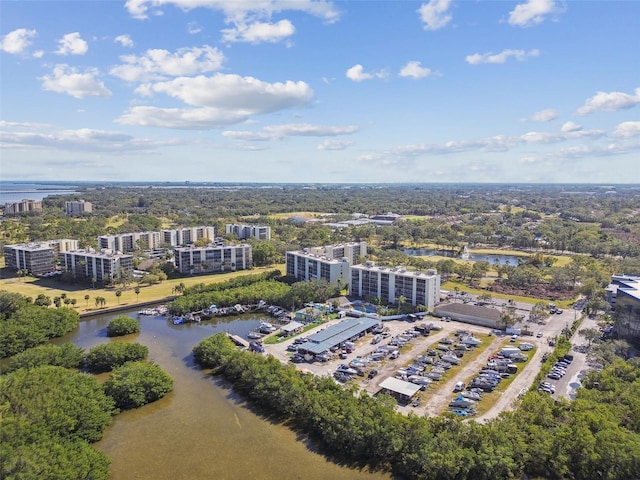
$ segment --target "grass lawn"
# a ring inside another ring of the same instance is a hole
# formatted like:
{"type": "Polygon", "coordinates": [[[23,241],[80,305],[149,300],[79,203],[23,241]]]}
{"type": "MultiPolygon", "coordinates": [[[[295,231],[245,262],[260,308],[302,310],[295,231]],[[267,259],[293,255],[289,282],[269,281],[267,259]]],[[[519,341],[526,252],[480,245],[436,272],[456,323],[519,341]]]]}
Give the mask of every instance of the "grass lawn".
{"type": "Polygon", "coordinates": [[[167,280],[159,284],[148,286],[141,286],[139,295],[135,294],[133,284],[123,291],[119,299],[115,294],[116,288],[107,289],[65,284],[50,278],[45,279],[32,277],[19,278],[4,269],[0,283],[0,290],[17,293],[35,298],[42,293],[52,298],[66,294],[68,298],[75,298],[77,302],[75,308],[80,314],[99,311],[104,311],[114,307],[123,306],[134,306],[139,303],[160,301],[174,295],[173,288],[181,283],[188,287],[200,283],[213,283],[225,281],[231,278],[244,275],[256,274],[275,269],[284,270],[284,265],[276,265],[269,267],[255,268],[249,271],[244,270],[228,273],[186,277],[167,280]],[[95,299],[98,295],[106,298],[106,307],[96,308],[95,299]],[[85,301],[85,295],[90,295],[89,301],[85,301]],[[7,273],[13,276],[8,277],[7,273]]]}

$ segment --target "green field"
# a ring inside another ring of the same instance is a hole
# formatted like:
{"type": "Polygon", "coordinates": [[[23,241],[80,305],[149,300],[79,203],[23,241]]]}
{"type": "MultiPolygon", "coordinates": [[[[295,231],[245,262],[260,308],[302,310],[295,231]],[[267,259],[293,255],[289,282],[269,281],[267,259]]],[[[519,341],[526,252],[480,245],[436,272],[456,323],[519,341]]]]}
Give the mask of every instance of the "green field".
{"type": "Polygon", "coordinates": [[[90,287],[64,284],[57,280],[49,278],[45,279],[32,277],[19,278],[3,269],[0,281],[0,290],[17,293],[30,297],[35,298],[40,294],[44,294],[52,299],[65,293],[68,298],[75,298],[77,302],[75,308],[80,314],[87,313],[103,312],[115,307],[132,306],[139,304],[154,302],[160,302],[175,295],[174,288],[181,283],[188,287],[200,283],[211,283],[222,282],[234,277],[245,275],[256,274],[271,270],[278,269],[284,272],[284,265],[277,265],[269,267],[255,268],[249,271],[246,270],[219,274],[195,276],[166,280],[158,284],[149,286],[141,286],[139,295],[136,295],[134,290],[135,284],[122,291],[120,298],[115,295],[116,288],[94,288],[90,287]],[[98,296],[105,297],[106,305],[100,308],[96,307],[94,299],[98,296]],[[86,295],[90,296],[89,301],[84,300],[86,295]]]}

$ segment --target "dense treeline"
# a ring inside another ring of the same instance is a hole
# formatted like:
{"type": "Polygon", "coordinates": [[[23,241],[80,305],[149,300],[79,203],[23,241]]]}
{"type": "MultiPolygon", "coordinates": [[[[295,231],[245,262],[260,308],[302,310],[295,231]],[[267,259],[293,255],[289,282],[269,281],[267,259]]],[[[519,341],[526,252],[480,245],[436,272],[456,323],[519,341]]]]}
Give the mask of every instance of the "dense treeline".
{"type": "Polygon", "coordinates": [[[183,289],[183,294],[188,295],[209,292],[226,290],[232,288],[249,286],[253,284],[265,281],[277,279],[281,276],[281,272],[278,269],[257,274],[251,275],[243,275],[231,278],[223,282],[201,283],[183,289]]]}
{"type": "Polygon", "coordinates": [[[292,367],[283,365],[274,358],[251,354],[237,350],[225,335],[219,334],[204,340],[194,348],[194,358],[203,367],[214,368],[231,382],[236,390],[259,405],[289,421],[321,443],[328,452],[346,461],[388,469],[409,479],[507,479],[525,476],[558,479],[636,479],[640,470],[640,409],[637,404],[640,391],[640,362],[618,360],[597,374],[591,374],[574,402],[557,401],[536,392],[526,393],[517,409],[485,424],[467,422],[451,417],[423,418],[398,414],[393,411],[394,400],[384,394],[377,398],[340,387],[332,379],[301,374],[292,367]]]}
{"type": "Polygon", "coordinates": [[[62,336],[77,327],[79,319],[79,314],[71,308],[64,307],[52,309],[35,305],[22,295],[0,291],[0,358],[10,356],[45,342],[50,338],[62,336]]]}
{"type": "Polygon", "coordinates": [[[53,366],[41,366],[32,369],[23,368],[0,378],[0,404],[2,411],[0,418],[0,478],[11,480],[45,479],[50,480],[107,480],[109,460],[106,455],[92,448],[90,444],[100,439],[114,412],[114,401],[106,395],[96,379],[88,375],[53,366]]]}
{"type": "MultiPolygon", "coordinates": [[[[305,303],[314,302],[323,302],[339,294],[339,287],[330,284],[323,280],[308,282],[296,282],[290,285],[279,280],[260,280],[254,283],[250,276],[240,277],[240,282],[230,281],[205,285],[201,284],[185,290],[185,295],[178,297],[167,305],[168,312],[173,315],[181,315],[206,309],[213,305],[220,307],[228,307],[236,304],[247,305],[254,305],[262,301],[270,305],[278,305],[291,310],[302,307],[305,303]]],[[[263,274],[256,277],[273,278],[273,274],[263,274]]]]}
{"type": "Polygon", "coordinates": [[[80,369],[84,363],[85,353],[83,349],[75,346],[70,343],[59,346],[53,345],[43,345],[32,348],[18,354],[13,357],[10,364],[3,373],[7,373],[12,372],[21,368],[33,368],[44,365],[57,366],[72,369],[80,369]]]}
{"type": "Polygon", "coordinates": [[[133,362],[142,360],[148,356],[148,347],[138,343],[130,343],[118,341],[110,343],[98,345],[92,348],[87,355],[86,360],[86,366],[88,370],[94,373],[106,372],[123,365],[128,362],[133,362]]]}
{"type": "MultiPolygon", "coordinates": [[[[223,235],[225,222],[244,221],[243,216],[252,215],[252,222],[271,225],[275,242],[271,245],[280,253],[288,246],[307,246],[375,236],[394,248],[402,244],[431,244],[454,247],[464,244],[525,249],[539,248],[595,255],[640,256],[640,221],[637,186],[624,186],[608,191],[596,186],[553,185],[338,185],[334,186],[274,185],[269,188],[248,185],[189,189],[185,188],[112,187],[102,190],[90,189],[78,195],[45,198],[43,214],[4,221],[0,227],[4,241],[11,242],[67,237],[78,238],[83,246],[97,246],[97,235],[131,231],[158,230],[162,224],[161,219],[176,226],[214,225],[218,234],[223,235]],[[392,211],[402,215],[423,217],[397,226],[378,228],[367,225],[336,232],[322,225],[301,225],[291,221],[275,218],[270,215],[297,211],[321,212],[333,215],[333,221],[348,219],[353,212],[371,215],[392,211]],[[64,201],[81,197],[94,203],[94,215],[76,219],[64,217],[64,201]]],[[[258,264],[275,260],[272,248],[258,254],[258,264]]]]}

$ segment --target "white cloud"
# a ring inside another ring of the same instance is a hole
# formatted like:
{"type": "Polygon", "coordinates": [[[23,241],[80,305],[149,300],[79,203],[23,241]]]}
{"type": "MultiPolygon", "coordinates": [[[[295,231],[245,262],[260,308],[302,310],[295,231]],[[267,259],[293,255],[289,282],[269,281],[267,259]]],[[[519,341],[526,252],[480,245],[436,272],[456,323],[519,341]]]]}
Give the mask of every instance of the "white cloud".
{"type": "Polygon", "coordinates": [[[248,16],[265,18],[269,18],[274,13],[285,11],[297,11],[305,13],[321,18],[326,22],[333,23],[339,19],[340,14],[330,1],[321,0],[193,0],[127,0],[125,6],[132,17],[139,19],[146,19],[149,15],[149,9],[156,10],[165,5],[172,5],[187,10],[203,7],[224,12],[227,20],[232,21],[244,18],[248,16]]]}
{"type": "Polygon", "coordinates": [[[535,49],[529,50],[528,52],[524,50],[519,50],[507,49],[497,54],[487,53],[481,54],[477,53],[467,56],[465,59],[468,63],[474,65],[491,63],[489,64],[501,64],[506,62],[508,58],[512,57],[519,61],[523,61],[528,57],[534,57],[540,54],[539,50],[535,49]]]}
{"type": "Polygon", "coordinates": [[[387,74],[386,71],[382,70],[377,72],[371,73],[364,72],[363,65],[357,64],[350,68],[346,72],[346,77],[355,82],[362,82],[360,81],[376,78],[386,78],[387,74]]]}
{"type": "Polygon", "coordinates": [[[31,147],[69,151],[102,152],[153,151],[160,147],[177,145],[185,142],[173,139],[154,140],[146,139],[137,139],[127,134],[113,131],[88,129],[86,128],[74,130],[58,130],[50,128],[47,133],[35,133],[23,131],[17,132],[10,132],[4,131],[0,133],[3,147],[31,147]]]}
{"type": "Polygon", "coordinates": [[[134,46],[134,42],[128,34],[123,34],[123,35],[116,36],[114,40],[117,44],[118,43],[124,47],[128,47],[131,48],[134,46]]]}
{"type": "Polygon", "coordinates": [[[529,120],[535,122],[540,122],[544,123],[556,119],[558,116],[557,112],[553,109],[546,109],[534,113],[529,120]]]}
{"type": "Polygon", "coordinates": [[[57,64],[53,70],[52,75],[46,75],[41,78],[43,89],[49,91],[60,93],[65,93],[79,99],[91,96],[106,97],[111,97],[111,91],[106,88],[102,82],[96,78],[99,74],[98,69],[89,69],[82,73],[78,72],[76,68],[71,67],[65,64],[57,64]]]}
{"type": "Polygon", "coordinates": [[[402,77],[410,77],[415,79],[428,77],[434,73],[428,68],[421,66],[421,62],[415,61],[410,61],[402,68],[399,74],[402,77]]]}
{"type": "Polygon", "coordinates": [[[187,32],[192,35],[194,35],[201,32],[202,28],[197,22],[193,21],[188,23],[187,28],[187,32]]]}
{"type": "Polygon", "coordinates": [[[637,88],[632,95],[620,92],[599,92],[592,97],[586,100],[584,105],[575,112],[579,115],[585,115],[600,111],[614,111],[631,108],[640,103],[640,88],[637,88]]]}
{"type": "Polygon", "coordinates": [[[565,133],[569,132],[573,132],[577,131],[582,130],[582,126],[571,121],[568,121],[562,125],[561,130],[561,131],[565,133]]]}
{"type": "Polygon", "coordinates": [[[82,39],[79,32],[74,32],[66,34],[58,41],[59,47],[55,53],[59,55],[84,55],[88,50],[88,45],[86,41],[82,39]]]}
{"type": "Polygon", "coordinates": [[[291,108],[307,106],[313,100],[313,90],[303,81],[291,81],[270,83],[251,77],[219,73],[209,77],[202,76],[192,77],[180,77],[166,82],[144,85],[145,92],[150,95],[161,93],[180,100],[197,108],[164,108],[145,106],[135,106],[117,120],[119,123],[136,125],[159,126],[170,128],[199,129],[216,128],[247,121],[251,116],[265,114],[291,108]]]}
{"type": "Polygon", "coordinates": [[[44,51],[40,50],[33,52],[32,56],[35,58],[42,58],[44,55],[44,51]]]}
{"type": "Polygon", "coordinates": [[[113,67],[109,73],[128,82],[139,82],[164,79],[171,76],[191,75],[218,70],[222,67],[225,57],[217,48],[206,45],[202,47],[182,48],[173,53],[163,49],[150,49],[143,56],[127,55],[119,57],[123,64],[113,67]]]}
{"type": "Polygon", "coordinates": [[[636,137],[640,136],[640,121],[627,121],[619,124],[613,134],[615,137],[628,138],[636,137]]]}
{"type": "Polygon", "coordinates": [[[222,30],[223,37],[223,41],[230,42],[242,42],[256,44],[264,42],[276,43],[288,37],[292,36],[295,32],[295,26],[288,20],[284,19],[276,23],[260,22],[255,22],[247,25],[243,22],[235,24],[234,28],[222,30]]]}
{"type": "Polygon", "coordinates": [[[12,54],[24,54],[28,48],[32,43],[32,39],[37,36],[36,30],[30,30],[23,28],[19,28],[3,36],[0,42],[0,50],[12,54]]]}
{"type": "Polygon", "coordinates": [[[321,151],[338,150],[344,150],[353,145],[354,141],[344,140],[325,140],[323,143],[319,144],[316,148],[321,151]]]}
{"type": "Polygon", "coordinates": [[[554,0],[529,0],[525,3],[519,4],[510,12],[508,22],[509,24],[524,27],[542,23],[547,15],[560,13],[563,9],[558,6],[554,0]]]}
{"type": "Polygon", "coordinates": [[[303,136],[320,137],[346,135],[353,134],[361,129],[356,126],[330,126],[306,124],[287,124],[281,125],[265,126],[260,132],[238,131],[226,131],[222,133],[223,136],[240,140],[254,140],[258,141],[273,140],[281,140],[287,137],[294,136],[303,136]]]}
{"type": "Polygon", "coordinates": [[[442,28],[448,24],[451,20],[452,16],[448,11],[451,4],[451,0],[431,0],[427,3],[422,4],[418,11],[421,20],[424,24],[424,30],[437,30],[442,28]]]}

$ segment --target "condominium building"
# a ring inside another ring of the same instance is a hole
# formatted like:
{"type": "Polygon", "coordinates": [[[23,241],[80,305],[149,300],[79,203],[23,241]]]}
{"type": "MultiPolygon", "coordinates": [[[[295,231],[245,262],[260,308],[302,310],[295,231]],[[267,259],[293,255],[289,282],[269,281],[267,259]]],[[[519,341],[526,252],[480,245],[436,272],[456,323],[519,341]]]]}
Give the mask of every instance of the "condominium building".
{"type": "Polygon", "coordinates": [[[20,202],[10,202],[5,204],[5,214],[29,213],[30,212],[42,211],[42,201],[38,201],[26,199],[24,199],[20,202]]]}
{"type": "Polygon", "coordinates": [[[627,339],[636,343],[640,343],[640,276],[632,275],[613,275],[611,283],[607,288],[607,294],[608,300],[615,312],[615,329],[617,334],[620,338],[627,339]]]}
{"type": "Polygon", "coordinates": [[[83,250],[79,249],[60,254],[61,265],[69,272],[79,278],[95,278],[97,282],[108,283],[121,278],[125,275],[132,275],[133,271],[133,256],[128,254],[114,253],[109,250],[98,251],[91,249],[83,250]]]}
{"type": "Polygon", "coordinates": [[[265,226],[246,224],[227,224],[225,227],[225,231],[227,235],[232,234],[243,240],[253,238],[260,240],[271,240],[271,226],[265,226]]]}
{"type": "Polygon", "coordinates": [[[32,275],[41,275],[52,272],[56,270],[56,260],[61,252],[78,248],[78,241],[71,239],[60,239],[56,240],[9,245],[4,246],[5,263],[6,267],[14,270],[26,270],[32,275]]]}
{"type": "Polygon", "coordinates": [[[392,267],[376,266],[373,262],[367,262],[363,264],[351,266],[350,295],[370,300],[378,298],[385,304],[396,304],[402,296],[411,306],[423,305],[428,308],[433,308],[439,300],[440,288],[440,275],[434,270],[428,270],[424,272],[407,270],[403,267],[392,267]]]}
{"type": "Polygon", "coordinates": [[[145,232],[140,232],[106,235],[98,237],[99,249],[108,249],[115,252],[129,253],[137,249],[145,251],[159,249],[162,244],[162,237],[161,232],[155,231],[149,231],[145,232]]]}
{"type": "Polygon", "coordinates": [[[174,229],[163,229],[161,232],[162,240],[166,246],[173,246],[190,245],[201,239],[208,239],[213,242],[215,238],[213,226],[199,226],[195,227],[189,227],[174,229]]]}
{"type": "Polygon", "coordinates": [[[364,242],[353,242],[309,248],[303,251],[307,250],[311,253],[333,259],[339,259],[346,258],[351,265],[361,263],[363,257],[367,256],[367,243],[363,241],[364,242]]]}
{"type": "Polygon", "coordinates": [[[286,252],[286,275],[300,281],[307,281],[323,279],[332,284],[342,283],[344,286],[349,282],[349,260],[345,257],[339,258],[334,258],[324,255],[319,255],[311,252],[309,248],[301,251],[290,251],[286,252]]]}
{"type": "Polygon", "coordinates": [[[176,268],[180,274],[229,272],[230,271],[243,270],[252,268],[252,250],[251,245],[247,244],[229,245],[217,245],[212,244],[202,247],[191,246],[185,247],[177,247],[173,249],[176,268]]]}
{"type": "Polygon", "coordinates": [[[84,200],[80,200],[78,201],[65,201],[65,207],[66,215],[71,216],[77,215],[81,215],[87,213],[92,213],[92,203],[84,200]]]}

